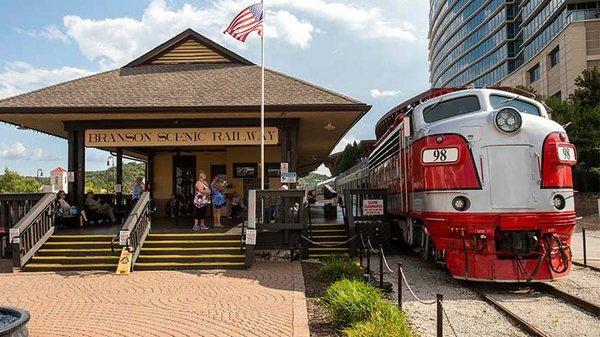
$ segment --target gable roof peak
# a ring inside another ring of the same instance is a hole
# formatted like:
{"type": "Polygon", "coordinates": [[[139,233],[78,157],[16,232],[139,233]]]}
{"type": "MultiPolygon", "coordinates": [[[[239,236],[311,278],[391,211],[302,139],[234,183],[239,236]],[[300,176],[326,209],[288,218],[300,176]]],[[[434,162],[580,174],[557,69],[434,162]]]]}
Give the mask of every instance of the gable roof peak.
{"type": "Polygon", "coordinates": [[[238,63],[246,65],[255,65],[241,56],[202,35],[190,28],[187,29],[124,66],[123,68],[130,68],[150,64],[196,63],[204,63],[229,62],[238,63]]]}

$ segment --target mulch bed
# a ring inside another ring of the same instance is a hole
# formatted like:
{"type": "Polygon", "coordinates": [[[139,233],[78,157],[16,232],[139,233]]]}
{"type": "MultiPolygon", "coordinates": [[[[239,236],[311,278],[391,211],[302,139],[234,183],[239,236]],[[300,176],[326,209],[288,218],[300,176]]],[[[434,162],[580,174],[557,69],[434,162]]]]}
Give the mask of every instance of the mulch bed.
{"type": "Polygon", "coordinates": [[[333,327],[331,323],[331,318],[328,311],[320,302],[320,298],[327,288],[328,283],[316,281],[315,274],[320,264],[318,263],[303,262],[302,267],[305,286],[305,293],[306,299],[310,333],[310,337],[337,337],[341,336],[333,327]]]}

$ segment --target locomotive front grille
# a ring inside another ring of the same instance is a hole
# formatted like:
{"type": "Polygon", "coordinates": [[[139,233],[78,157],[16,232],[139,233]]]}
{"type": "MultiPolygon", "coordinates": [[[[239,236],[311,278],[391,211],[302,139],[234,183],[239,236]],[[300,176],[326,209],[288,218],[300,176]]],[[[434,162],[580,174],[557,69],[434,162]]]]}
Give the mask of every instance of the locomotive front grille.
{"type": "Polygon", "coordinates": [[[498,230],[495,234],[495,241],[497,257],[500,259],[534,259],[539,257],[539,239],[540,235],[539,231],[502,231],[498,230]]]}

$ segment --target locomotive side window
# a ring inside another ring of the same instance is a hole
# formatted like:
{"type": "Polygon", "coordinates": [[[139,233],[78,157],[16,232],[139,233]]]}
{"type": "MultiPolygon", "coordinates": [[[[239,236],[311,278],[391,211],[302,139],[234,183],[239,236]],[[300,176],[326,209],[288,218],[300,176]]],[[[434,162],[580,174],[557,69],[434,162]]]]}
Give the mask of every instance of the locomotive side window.
{"type": "Polygon", "coordinates": [[[510,97],[498,95],[490,95],[490,103],[494,109],[499,109],[507,107],[512,107],[523,113],[539,116],[540,112],[539,108],[535,105],[519,99],[514,97],[510,97]]]}
{"type": "Polygon", "coordinates": [[[425,108],[423,111],[423,117],[426,123],[431,123],[457,116],[474,112],[481,110],[481,106],[478,97],[474,95],[457,98],[437,103],[425,108]]]}

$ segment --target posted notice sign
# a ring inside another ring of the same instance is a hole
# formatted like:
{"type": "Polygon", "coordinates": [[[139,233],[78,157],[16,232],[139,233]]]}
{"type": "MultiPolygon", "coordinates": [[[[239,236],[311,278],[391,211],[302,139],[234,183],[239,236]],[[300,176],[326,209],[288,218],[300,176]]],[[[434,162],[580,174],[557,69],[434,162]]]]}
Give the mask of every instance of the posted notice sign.
{"type": "Polygon", "coordinates": [[[291,172],[283,173],[282,171],[281,176],[281,183],[296,183],[297,181],[297,176],[296,172],[291,172]]]}
{"type": "Polygon", "coordinates": [[[257,230],[255,229],[247,229],[246,232],[246,238],[245,243],[248,245],[256,245],[257,234],[257,230]]]}
{"type": "Polygon", "coordinates": [[[366,216],[373,216],[384,215],[384,207],[383,200],[379,199],[373,199],[371,200],[363,200],[363,215],[366,216]]]}

